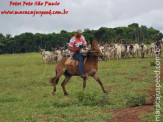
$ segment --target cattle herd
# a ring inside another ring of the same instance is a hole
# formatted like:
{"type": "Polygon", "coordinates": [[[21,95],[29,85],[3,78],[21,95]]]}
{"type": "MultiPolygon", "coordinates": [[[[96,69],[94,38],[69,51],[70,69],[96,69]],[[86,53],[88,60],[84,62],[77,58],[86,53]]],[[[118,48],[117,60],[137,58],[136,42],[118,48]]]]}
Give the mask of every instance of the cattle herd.
{"type": "Polygon", "coordinates": [[[64,57],[71,57],[72,55],[72,54],[69,50],[64,48],[65,47],[59,47],[61,48],[56,49],[58,48],[52,48],[53,52],[53,53],[52,55],[50,51],[45,51],[45,49],[40,49],[41,55],[42,55],[42,59],[44,63],[55,63],[62,59],[64,57]]]}
{"type": "MultiPolygon", "coordinates": [[[[116,59],[114,60],[119,60],[123,58],[133,58],[142,57],[140,58],[149,57],[155,57],[155,52],[156,48],[160,48],[161,50],[161,46],[158,47],[155,43],[151,43],[149,48],[144,44],[143,43],[139,45],[140,44],[123,44],[119,43],[111,44],[105,43],[107,44],[99,45],[99,48],[103,54],[103,57],[99,58],[99,60],[111,60],[116,59]]],[[[53,54],[52,55],[50,51],[45,51],[45,49],[40,49],[41,55],[42,55],[42,59],[44,63],[55,63],[57,62],[64,57],[71,57],[73,54],[69,50],[64,48],[65,47],[61,47],[59,48],[52,48],[53,52],[53,54]]],[[[90,45],[88,45],[85,49],[85,50],[89,50],[90,49],[90,45]]],[[[159,57],[161,54],[161,52],[156,54],[158,54],[159,57]]]]}

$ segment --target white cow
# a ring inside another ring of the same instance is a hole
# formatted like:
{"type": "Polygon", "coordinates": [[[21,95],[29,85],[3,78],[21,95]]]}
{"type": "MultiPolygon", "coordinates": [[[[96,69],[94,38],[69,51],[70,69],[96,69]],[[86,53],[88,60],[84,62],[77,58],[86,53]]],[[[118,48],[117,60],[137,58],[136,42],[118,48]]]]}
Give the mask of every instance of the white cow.
{"type": "Polygon", "coordinates": [[[130,44],[129,51],[132,56],[133,57],[137,57],[138,55],[138,51],[139,47],[138,44],[130,44]]]}
{"type": "Polygon", "coordinates": [[[121,44],[114,44],[115,50],[115,55],[117,60],[121,59],[122,49],[121,44]]]}
{"type": "Polygon", "coordinates": [[[148,49],[146,45],[142,44],[141,43],[140,49],[141,53],[141,57],[144,58],[145,52],[148,56],[148,49]]]}
{"type": "Polygon", "coordinates": [[[104,52],[104,57],[105,55],[104,59],[107,60],[111,60],[111,56],[112,58],[114,51],[113,53],[113,48],[111,47],[105,47],[104,52]]]}
{"type": "Polygon", "coordinates": [[[63,50],[58,50],[54,51],[54,54],[53,55],[57,56],[57,62],[61,60],[63,57],[63,50]]]}
{"type": "Polygon", "coordinates": [[[138,44],[134,44],[134,46],[135,56],[138,57],[139,56],[139,52],[140,48],[138,44]]]}
{"type": "Polygon", "coordinates": [[[125,48],[125,58],[128,58],[130,53],[130,45],[127,45],[126,43],[125,48]]]}
{"type": "Polygon", "coordinates": [[[154,52],[156,47],[155,43],[151,43],[150,48],[150,57],[154,57],[155,53],[156,52],[154,52]]]}
{"type": "Polygon", "coordinates": [[[64,50],[62,52],[63,57],[72,57],[72,52],[68,49],[64,50]]]}
{"type": "Polygon", "coordinates": [[[49,63],[51,61],[50,58],[51,60],[51,55],[50,51],[45,51],[45,49],[41,49],[41,53],[43,62],[45,63],[49,63]]]}
{"type": "Polygon", "coordinates": [[[122,50],[121,49],[123,56],[125,53],[125,45],[123,44],[121,44],[121,48],[122,50]]]}

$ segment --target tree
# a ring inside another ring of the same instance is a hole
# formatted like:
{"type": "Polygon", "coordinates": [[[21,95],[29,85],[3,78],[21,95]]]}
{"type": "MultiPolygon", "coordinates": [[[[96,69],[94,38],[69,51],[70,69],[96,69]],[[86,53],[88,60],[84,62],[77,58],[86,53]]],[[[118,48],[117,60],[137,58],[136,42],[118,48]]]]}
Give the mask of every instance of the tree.
{"type": "MultiPolygon", "coordinates": [[[[52,50],[52,47],[58,47],[65,46],[67,49],[67,44],[70,40],[72,36],[74,36],[76,32],[75,31],[71,32],[69,32],[65,30],[61,30],[60,33],[53,33],[46,34],[36,33],[37,34],[30,33],[23,33],[19,35],[12,37],[11,34],[6,34],[6,36],[0,33],[0,54],[5,53],[19,53],[34,52],[38,52],[39,48],[39,47],[44,48],[47,50],[52,50]]],[[[160,31],[153,28],[148,28],[142,24],[139,28],[139,24],[135,23],[128,25],[128,27],[120,27],[112,28],[102,27],[97,30],[93,30],[87,29],[84,30],[83,34],[88,44],[90,40],[96,39],[100,41],[100,43],[116,42],[127,43],[132,43],[136,41],[138,43],[142,42],[145,43],[149,43],[155,40],[159,40],[163,38],[163,34],[160,31]]]]}

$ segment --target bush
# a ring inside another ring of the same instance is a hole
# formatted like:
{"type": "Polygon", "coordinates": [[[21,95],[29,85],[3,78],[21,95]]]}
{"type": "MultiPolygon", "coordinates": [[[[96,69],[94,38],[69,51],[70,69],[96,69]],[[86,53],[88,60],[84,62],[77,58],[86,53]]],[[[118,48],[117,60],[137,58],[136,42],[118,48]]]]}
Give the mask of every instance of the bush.
{"type": "Polygon", "coordinates": [[[145,105],[147,103],[146,100],[146,96],[148,95],[144,94],[143,95],[141,94],[137,94],[133,96],[129,96],[127,99],[126,105],[129,106],[133,107],[145,105]]]}
{"type": "Polygon", "coordinates": [[[95,94],[93,94],[80,92],[78,94],[77,92],[77,97],[79,102],[84,105],[96,105],[98,100],[97,99],[97,95],[95,94]]]}
{"type": "Polygon", "coordinates": [[[82,104],[83,105],[93,105],[91,106],[95,105],[96,107],[96,105],[101,106],[108,105],[106,104],[110,105],[109,95],[108,97],[106,94],[101,96],[101,95],[94,93],[87,93],[79,92],[78,94],[77,92],[78,103],[82,104]]]}
{"type": "Polygon", "coordinates": [[[98,102],[100,106],[109,105],[111,105],[112,104],[110,100],[111,99],[108,95],[104,95],[98,102]]]}
{"type": "Polygon", "coordinates": [[[150,62],[151,67],[152,66],[156,66],[156,64],[153,60],[153,62],[150,62]]]}

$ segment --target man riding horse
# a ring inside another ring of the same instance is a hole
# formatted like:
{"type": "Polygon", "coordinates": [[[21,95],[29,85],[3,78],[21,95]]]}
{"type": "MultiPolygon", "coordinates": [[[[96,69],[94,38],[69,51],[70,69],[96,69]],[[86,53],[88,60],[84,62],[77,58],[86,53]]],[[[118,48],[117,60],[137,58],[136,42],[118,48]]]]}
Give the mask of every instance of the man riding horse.
{"type": "Polygon", "coordinates": [[[72,76],[82,76],[83,80],[83,90],[84,90],[86,86],[86,82],[88,77],[89,76],[93,77],[99,84],[101,87],[103,92],[106,93],[107,93],[104,88],[102,83],[97,73],[98,69],[98,57],[104,56],[102,54],[102,53],[99,48],[98,45],[99,36],[97,36],[101,34],[95,33],[95,39],[90,38],[90,43],[91,47],[90,50],[87,51],[87,55],[85,59],[84,60],[84,65],[83,62],[83,57],[81,56],[83,53],[82,47],[85,46],[86,46],[86,42],[84,38],[81,34],[81,30],[78,30],[75,35],[70,41],[69,48],[74,54],[73,58],[77,59],[78,61],[75,60],[70,57],[65,57],[60,60],[56,65],[56,67],[55,72],[56,72],[54,77],[50,79],[50,82],[53,84],[54,88],[52,94],[53,94],[53,96],[56,91],[56,85],[58,84],[59,80],[59,79],[63,74],[65,77],[65,78],[61,84],[64,94],[64,95],[68,95],[68,94],[65,87],[67,83],[68,83],[72,76]]]}
{"type": "Polygon", "coordinates": [[[86,77],[86,75],[84,75],[84,63],[82,54],[86,52],[81,48],[86,47],[86,41],[83,35],[82,36],[82,32],[79,28],[79,30],[77,30],[76,34],[72,37],[69,43],[69,47],[68,49],[73,52],[73,59],[78,60],[79,64],[79,68],[78,66],[80,75],[82,78],[86,77]]]}

